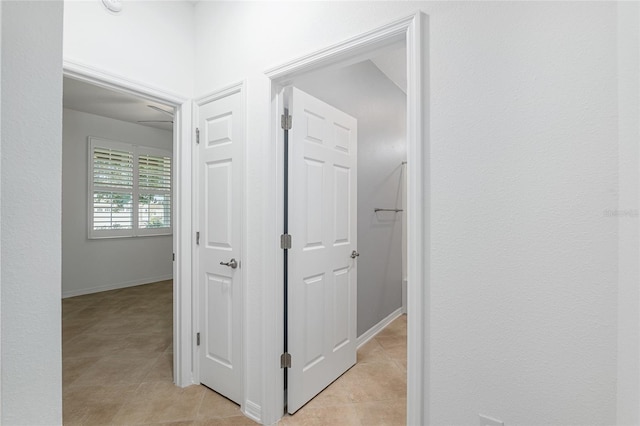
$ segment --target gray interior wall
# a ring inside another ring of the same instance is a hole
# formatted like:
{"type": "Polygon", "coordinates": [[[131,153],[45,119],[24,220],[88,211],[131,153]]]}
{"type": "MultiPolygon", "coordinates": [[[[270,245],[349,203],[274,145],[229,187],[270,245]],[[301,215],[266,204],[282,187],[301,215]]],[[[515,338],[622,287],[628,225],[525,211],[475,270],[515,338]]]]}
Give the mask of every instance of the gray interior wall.
{"type": "Polygon", "coordinates": [[[153,236],[128,238],[88,239],[88,136],[92,136],[168,150],[172,150],[172,132],[68,109],[64,109],[63,120],[62,226],[62,296],[67,297],[164,280],[172,278],[172,236],[153,236]]]}
{"type": "Polygon", "coordinates": [[[60,262],[61,243],[60,234],[61,203],[60,198],[61,155],[62,32],[63,1],[2,1],[1,44],[1,121],[2,127],[1,150],[1,184],[2,202],[0,214],[2,240],[1,255],[1,349],[1,376],[0,425],[53,425],[62,424],[60,262]]]}
{"type": "Polygon", "coordinates": [[[402,208],[402,162],[406,157],[406,95],[393,83],[370,60],[343,69],[327,71],[298,79],[294,84],[298,88],[357,118],[358,122],[358,250],[360,254],[358,261],[357,335],[360,336],[401,307],[402,253],[402,214],[389,212],[374,213],[374,207],[389,208],[402,208]]]}

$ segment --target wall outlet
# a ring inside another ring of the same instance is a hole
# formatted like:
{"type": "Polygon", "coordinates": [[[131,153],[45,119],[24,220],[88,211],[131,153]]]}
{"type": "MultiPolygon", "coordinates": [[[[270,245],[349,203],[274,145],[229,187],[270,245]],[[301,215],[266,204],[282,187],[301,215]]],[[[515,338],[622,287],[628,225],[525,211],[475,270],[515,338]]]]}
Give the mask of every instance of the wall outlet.
{"type": "Polygon", "coordinates": [[[503,421],[480,414],[479,415],[479,425],[482,426],[504,426],[504,422],[503,421]]]}

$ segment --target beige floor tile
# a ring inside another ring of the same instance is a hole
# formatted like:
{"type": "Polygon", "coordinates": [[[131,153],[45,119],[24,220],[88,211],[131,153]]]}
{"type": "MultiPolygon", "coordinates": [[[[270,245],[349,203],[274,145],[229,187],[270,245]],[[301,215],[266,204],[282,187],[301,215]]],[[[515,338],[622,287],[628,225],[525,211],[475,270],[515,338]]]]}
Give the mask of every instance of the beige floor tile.
{"type": "Polygon", "coordinates": [[[84,373],[80,374],[78,378],[74,381],[74,385],[114,385],[140,383],[150,370],[152,365],[147,357],[129,357],[107,356],[101,358],[92,365],[88,367],[84,373]]]}
{"type": "Polygon", "coordinates": [[[171,383],[160,382],[144,383],[140,385],[130,400],[126,402],[114,418],[114,424],[131,424],[162,423],[192,420],[196,418],[197,412],[206,389],[202,386],[195,385],[184,388],[177,387],[171,383]]]}
{"type": "Polygon", "coordinates": [[[394,361],[398,367],[403,370],[406,376],[407,368],[407,362],[406,358],[404,359],[394,360],[394,361]]]}
{"type": "Polygon", "coordinates": [[[350,392],[344,381],[340,377],[306,404],[305,408],[318,408],[338,406],[350,404],[352,403],[350,392]]]}
{"type": "Polygon", "coordinates": [[[114,355],[120,352],[126,347],[127,343],[121,339],[118,339],[108,335],[81,334],[81,335],[73,339],[66,344],[63,344],[63,358],[68,357],[89,357],[110,355],[114,355]]]}
{"type": "Polygon", "coordinates": [[[243,415],[239,415],[235,416],[218,419],[211,419],[207,420],[195,421],[191,424],[194,426],[254,426],[258,424],[249,418],[243,415]]]}
{"type": "Polygon", "coordinates": [[[73,386],[65,388],[63,395],[63,420],[64,424],[77,424],[96,425],[109,424],[128,398],[134,393],[138,385],[132,385],[108,386],[73,386]]]}
{"type": "Polygon", "coordinates": [[[238,405],[217,393],[209,389],[206,389],[196,416],[197,420],[208,420],[239,416],[243,416],[238,405]]]}
{"type": "Polygon", "coordinates": [[[101,358],[99,357],[83,357],[75,358],[69,357],[63,359],[62,368],[63,382],[63,386],[67,386],[72,385],[79,376],[83,374],[101,358]]]}
{"type": "Polygon", "coordinates": [[[407,336],[407,315],[402,315],[397,318],[390,324],[378,333],[375,337],[394,336],[407,336]]]}
{"type": "MultiPolygon", "coordinates": [[[[172,382],[173,346],[172,281],[71,298],[63,300],[63,363],[64,425],[131,425],[135,424],[210,425],[256,425],[253,421],[243,415],[237,405],[203,386],[177,387],[172,382]]],[[[404,424],[406,405],[406,315],[397,319],[358,351],[358,364],[313,399],[293,416],[287,416],[279,423],[285,425],[389,425],[404,424]]]]}
{"type": "Polygon", "coordinates": [[[166,351],[172,340],[172,335],[165,333],[147,333],[143,334],[139,333],[135,333],[123,337],[124,342],[126,342],[126,347],[122,350],[121,355],[132,356],[137,356],[144,355],[149,356],[154,355],[158,355],[166,351]]]}
{"type": "Polygon", "coordinates": [[[162,353],[153,363],[149,371],[143,379],[143,382],[157,382],[157,381],[173,383],[173,354],[169,353],[162,353]]]}
{"type": "Polygon", "coordinates": [[[155,321],[147,326],[145,326],[145,331],[151,333],[167,333],[171,334],[173,331],[173,324],[171,319],[164,319],[155,321]]]}
{"type": "Polygon", "coordinates": [[[385,336],[376,336],[374,339],[386,350],[399,346],[403,346],[406,347],[407,343],[407,336],[402,336],[389,335],[385,336]]]}
{"type": "Polygon", "coordinates": [[[387,362],[365,363],[356,365],[350,370],[342,376],[341,380],[346,388],[351,402],[364,402],[390,400],[402,398],[406,396],[406,373],[399,368],[392,360],[387,362]]]}
{"type": "Polygon", "coordinates": [[[407,350],[407,344],[399,344],[397,345],[393,345],[385,349],[385,354],[391,359],[395,361],[404,362],[406,368],[407,350]]]}
{"type": "Polygon", "coordinates": [[[120,314],[114,314],[113,317],[104,320],[94,325],[87,331],[92,334],[107,334],[126,335],[131,333],[142,332],[146,331],[146,325],[144,319],[134,318],[125,315],[121,317],[120,314]]]}
{"type": "Polygon", "coordinates": [[[406,399],[392,401],[372,402],[363,403],[355,405],[359,420],[361,425],[374,426],[402,426],[406,425],[406,399]]]}
{"type": "Polygon", "coordinates": [[[382,346],[378,343],[376,339],[372,339],[361,347],[357,352],[357,362],[362,363],[378,361],[387,361],[390,359],[382,346]]]}
{"type": "Polygon", "coordinates": [[[78,318],[73,318],[69,319],[65,319],[62,324],[62,329],[63,343],[69,342],[72,339],[86,332],[90,328],[95,325],[96,321],[90,321],[86,319],[78,318]]]}
{"type": "Polygon", "coordinates": [[[292,425],[299,426],[314,426],[337,425],[360,425],[357,411],[353,405],[345,405],[343,406],[325,407],[315,408],[303,407],[293,415],[286,415],[278,424],[284,426],[288,426],[292,425]]]}

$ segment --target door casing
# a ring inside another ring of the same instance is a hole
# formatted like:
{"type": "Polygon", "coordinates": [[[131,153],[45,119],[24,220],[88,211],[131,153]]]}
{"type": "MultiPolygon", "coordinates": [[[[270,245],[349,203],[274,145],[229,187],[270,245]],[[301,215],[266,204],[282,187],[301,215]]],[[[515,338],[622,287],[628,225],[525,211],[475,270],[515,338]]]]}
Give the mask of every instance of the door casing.
{"type": "MultiPolygon", "coordinates": [[[[275,179],[268,195],[275,201],[275,216],[267,238],[277,242],[282,231],[283,203],[283,131],[277,123],[284,108],[283,89],[299,76],[324,69],[342,67],[370,58],[374,52],[404,41],[407,48],[407,159],[407,219],[408,309],[412,314],[408,317],[407,424],[428,424],[430,400],[429,390],[430,308],[428,301],[430,290],[429,270],[430,248],[430,186],[428,168],[430,163],[429,148],[429,109],[428,16],[420,11],[414,14],[353,38],[274,68],[265,72],[271,87],[269,95],[271,134],[272,169],[275,179]]],[[[263,299],[263,322],[266,326],[263,369],[263,380],[284,390],[284,376],[276,361],[282,352],[284,335],[282,330],[284,304],[282,296],[263,299]]],[[[269,424],[276,422],[283,414],[284,392],[273,392],[266,388],[263,397],[262,423],[269,424]]],[[[283,295],[283,251],[274,249],[269,275],[275,277],[269,292],[274,295],[283,295]]]]}
{"type": "Polygon", "coordinates": [[[191,326],[191,203],[191,149],[190,142],[192,138],[191,113],[191,103],[188,98],[167,92],[91,67],[65,59],[63,63],[63,76],[119,92],[131,94],[150,101],[158,102],[175,109],[173,137],[173,186],[174,207],[173,216],[174,225],[173,236],[173,251],[175,258],[173,265],[173,319],[174,323],[173,338],[174,353],[173,360],[173,378],[176,385],[184,387],[193,383],[192,371],[191,326]]]}

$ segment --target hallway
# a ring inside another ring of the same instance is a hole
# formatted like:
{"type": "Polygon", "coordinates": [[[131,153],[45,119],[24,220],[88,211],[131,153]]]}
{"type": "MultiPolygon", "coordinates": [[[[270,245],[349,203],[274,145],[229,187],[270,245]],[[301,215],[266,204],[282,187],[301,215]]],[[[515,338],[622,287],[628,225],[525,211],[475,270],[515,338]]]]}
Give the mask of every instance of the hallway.
{"type": "MultiPolygon", "coordinates": [[[[195,385],[185,388],[175,387],[172,382],[172,280],[157,283],[70,298],[62,300],[63,354],[63,419],[65,425],[123,425],[146,424],[215,425],[252,425],[256,423],[242,415],[237,405],[203,386],[195,385]]],[[[285,425],[405,425],[406,387],[406,316],[401,316],[358,351],[358,363],[293,416],[285,416],[279,424],[285,425]]]]}

